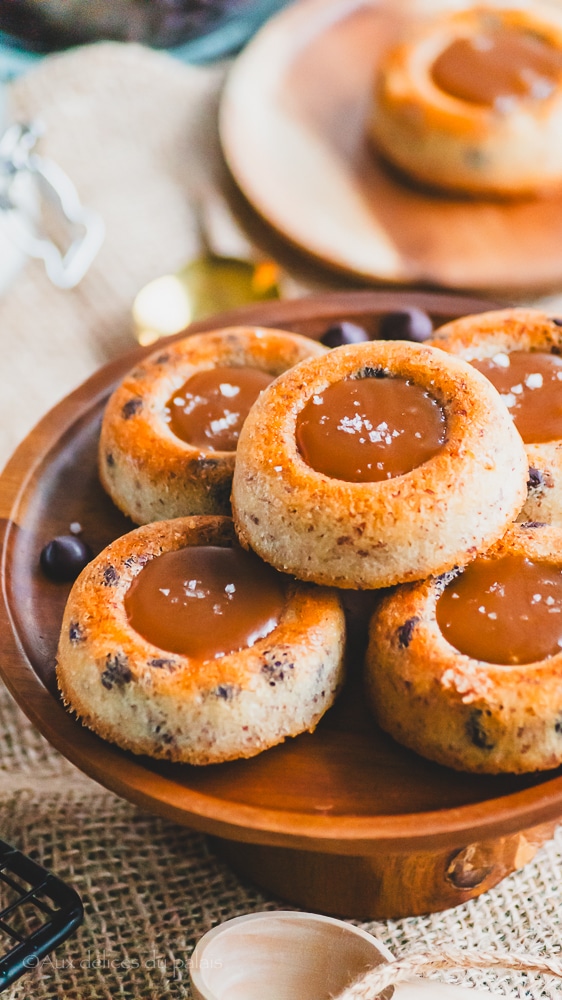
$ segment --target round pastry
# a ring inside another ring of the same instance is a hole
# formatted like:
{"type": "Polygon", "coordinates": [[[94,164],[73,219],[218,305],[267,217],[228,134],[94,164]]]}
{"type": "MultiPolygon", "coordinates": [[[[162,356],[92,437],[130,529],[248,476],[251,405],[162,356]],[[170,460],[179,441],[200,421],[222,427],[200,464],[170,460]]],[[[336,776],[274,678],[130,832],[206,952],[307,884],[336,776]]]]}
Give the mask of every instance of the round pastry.
{"type": "Polygon", "coordinates": [[[440,572],[472,559],[477,550],[496,540],[519,512],[526,495],[527,466],[523,445],[496,391],[483,376],[464,362],[432,347],[397,341],[377,341],[336,348],[327,357],[302,362],[267,389],[252,408],[240,436],[232,493],[233,516],[240,541],[274,566],[305,580],[346,588],[374,589],[440,572]]]}
{"type": "Polygon", "coordinates": [[[253,327],[234,327],[191,336],[159,348],[129,373],[109,399],[103,418],[99,449],[99,472],[102,484],[117,506],[137,524],[192,514],[228,514],[232,475],[239,432],[249,408],[257,396],[274,378],[304,358],[326,353],[326,348],[308,338],[283,331],[253,327]]]}
{"type": "Polygon", "coordinates": [[[305,730],[312,731],[335,697],[342,682],[345,625],[339,598],[334,592],[303,585],[281,575],[238,547],[230,518],[202,516],[155,523],[137,529],[113,542],[88,565],[72,588],[64,614],[58,651],[57,678],[65,704],[96,734],[134,753],[194,764],[207,764],[253,755],[305,730]]]}
{"type": "Polygon", "coordinates": [[[517,519],[524,521],[542,521],[562,526],[562,320],[550,318],[541,311],[521,308],[495,311],[461,318],[438,329],[429,343],[468,361],[491,380],[500,393],[524,441],[529,467],[527,500],[517,519]]]}
{"type": "Polygon", "coordinates": [[[553,526],[511,525],[503,539],[461,571],[398,588],[381,602],[372,618],[367,659],[367,685],[372,708],[380,726],[400,742],[430,759],[460,770],[488,773],[510,772],[521,773],[553,768],[562,764],[562,530],[553,526]]]}
{"type": "Polygon", "coordinates": [[[369,133],[377,147],[392,164],[422,184],[470,195],[517,196],[549,191],[562,183],[562,13],[536,3],[501,7],[474,7],[442,15],[389,49],[379,66],[369,133]]]}

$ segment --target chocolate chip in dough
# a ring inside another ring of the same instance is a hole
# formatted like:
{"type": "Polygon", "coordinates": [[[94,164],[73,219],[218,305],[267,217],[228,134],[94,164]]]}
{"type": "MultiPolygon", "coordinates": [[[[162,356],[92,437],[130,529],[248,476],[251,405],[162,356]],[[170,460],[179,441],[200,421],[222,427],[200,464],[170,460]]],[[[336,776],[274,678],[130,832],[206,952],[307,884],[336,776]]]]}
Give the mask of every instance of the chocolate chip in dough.
{"type": "Polygon", "coordinates": [[[480,709],[474,709],[469,716],[466,725],[466,730],[467,736],[471,743],[479,749],[486,750],[490,750],[494,749],[495,743],[486,731],[485,724],[483,717],[484,712],[480,709]]]}
{"type": "Polygon", "coordinates": [[[536,489],[544,485],[544,479],[543,475],[541,471],[534,467],[529,467],[528,472],[528,476],[527,485],[528,489],[536,489]]]}
{"type": "Polygon", "coordinates": [[[139,397],[135,397],[128,400],[122,407],[121,411],[123,419],[128,420],[136,414],[142,409],[143,403],[142,399],[139,397]]]}
{"type": "Polygon", "coordinates": [[[105,663],[105,669],[100,677],[102,685],[108,690],[112,690],[114,686],[120,689],[132,681],[132,673],[129,667],[126,655],[122,653],[117,653],[113,656],[108,653],[105,663]]]}
{"type": "Polygon", "coordinates": [[[116,585],[119,581],[120,577],[118,572],[113,565],[109,565],[104,569],[103,574],[103,586],[112,586],[116,585]]]}
{"type": "Polygon", "coordinates": [[[402,625],[398,628],[397,633],[398,643],[400,648],[407,648],[410,644],[416,624],[421,620],[418,616],[415,616],[410,618],[402,625]]]}

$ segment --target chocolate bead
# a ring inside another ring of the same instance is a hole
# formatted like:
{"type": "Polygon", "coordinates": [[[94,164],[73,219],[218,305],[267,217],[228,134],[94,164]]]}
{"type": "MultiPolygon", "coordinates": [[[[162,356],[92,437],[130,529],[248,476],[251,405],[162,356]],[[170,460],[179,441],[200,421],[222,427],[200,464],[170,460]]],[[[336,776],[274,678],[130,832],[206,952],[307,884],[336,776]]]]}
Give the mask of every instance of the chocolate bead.
{"type": "Polygon", "coordinates": [[[47,543],[43,548],[40,555],[40,566],[47,577],[58,582],[66,582],[73,581],[92,558],[93,554],[88,545],[79,538],[73,535],[66,535],[56,537],[47,543]]]}
{"type": "Polygon", "coordinates": [[[364,328],[351,322],[343,321],[344,322],[332,324],[325,332],[320,339],[321,343],[328,347],[333,348],[345,345],[360,343],[370,340],[369,334],[364,328]]]}
{"type": "Polygon", "coordinates": [[[428,314],[420,309],[414,307],[388,313],[382,317],[379,329],[379,338],[385,340],[406,340],[420,343],[430,338],[433,333],[433,324],[428,314]]]}

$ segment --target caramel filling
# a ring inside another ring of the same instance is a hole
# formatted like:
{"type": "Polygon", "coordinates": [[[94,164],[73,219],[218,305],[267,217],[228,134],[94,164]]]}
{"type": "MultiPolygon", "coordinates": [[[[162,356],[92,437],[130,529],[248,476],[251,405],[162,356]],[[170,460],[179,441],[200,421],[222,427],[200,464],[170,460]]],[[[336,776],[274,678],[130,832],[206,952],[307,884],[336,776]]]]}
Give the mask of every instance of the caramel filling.
{"type": "Polygon", "coordinates": [[[498,559],[478,558],[448,585],[436,604],[437,623],[448,642],[461,652],[475,659],[498,664],[526,664],[541,660],[560,652],[562,647],[562,570],[557,566],[544,562],[534,562],[522,556],[509,555],[498,559]]]}
{"type": "Polygon", "coordinates": [[[507,110],[521,99],[545,100],[562,78],[562,53],[546,39],[533,32],[511,28],[481,31],[474,36],[455,39],[436,59],[432,68],[433,82],[444,92],[465,102],[507,110]]]}
{"type": "Polygon", "coordinates": [[[238,547],[191,546],[163,554],[149,561],[132,583],[125,597],[125,609],[130,624],[135,631],[160,649],[202,660],[211,660],[254,645],[257,640],[268,635],[277,625],[285,603],[286,589],[285,578],[254,555],[238,547]]]}
{"type": "Polygon", "coordinates": [[[401,475],[422,464],[438,452],[443,445],[446,428],[444,410],[427,391],[408,380],[396,377],[345,378],[310,398],[298,417],[296,432],[297,446],[305,462],[315,470],[335,479],[351,482],[375,482],[401,475]]]}
{"type": "Polygon", "coordinates": [[[213,451],[235,451],[242,426],[251,407],[260,394],[273,380],[275,376],[260,370],[246,367],[230,367],[222,366],[198,372],[191,377],[166,403],[166,418],[174,434],[182,440],[198,448],[213,451]]]}
{"type": "Polygon", "coordinates": [[[546,442],[562,438],[562,358],[542,352],[515,351],[509,354],[500,352],[491,358],[471,362],[473,366],[485,375],[500,393],[509,409],[524,443],[546,442]]]}

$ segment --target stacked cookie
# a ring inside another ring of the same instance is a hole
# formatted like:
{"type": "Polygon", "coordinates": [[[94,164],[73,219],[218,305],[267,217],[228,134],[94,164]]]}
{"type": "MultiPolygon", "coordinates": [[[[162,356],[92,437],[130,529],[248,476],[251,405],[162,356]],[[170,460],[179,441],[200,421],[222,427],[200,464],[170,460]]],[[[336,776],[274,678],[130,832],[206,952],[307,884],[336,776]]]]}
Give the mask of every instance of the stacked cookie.
{"type": "Polygon", "coordinates": [[[562,321],[551,318],[539,310],[519,308],[489,312],[456,320],[440,328],[428,343],[469,362],[488,377],[500,393],[524,442],[529,468],[529,496],[517,520],[524,521],[542,521],[562,527],[562,321]]]}
{"type": "Polygon", "coordinates": [[[440,328],[428,343],[465,360],[491,380],[524,442],[528,466],[528,495],[516,521],[499,541],[464,569],[399,588],[383,600],[372,622],[367,664],[369,695],[379,723],[398,740],[437,761],[461,769],[482,772],[523,772],[557,767],[562,761],[562,492],[562,331],[560,322],[536,310],[511,309],[462,318],[440,328]]]}
{"type": "Polygon", "coordinates": [[[118,539],[89,564],[74,585],[66,607],[59,645],[57,675],[63,698],[89,728],[129,751],[192,764],[207,764],[251,755],[315,726],[334,699],[342,683],[345,625],[340,600],[333,591],[301,583],[280,574],[240,548],[227,513],[238,437],[247,412],[260,392],[279,374],[306,357],[324,355],[327,349],[305,337],[270,329],[237,327],[186,338],[155,352],[127,375],[110,399],[104,415],[99,448],[99,468],[101,481],[120,510],[144,526],[118,539]]]}
{"type": "Polygon", "coordinates": [[[329,356],[303,362],[279,379],[253,406],[240,436],[232,492],[233,515],[240,540],[271,564],[302,579],[343,588],[375,589],[422,578],[463,564],[503,534],[508,523],[516,517],[526,496],[527,463],[521,440],[504,405],[488,380],[462,361],[432,347],[399,341],[379,341],[334,349],[329,356]]]}
{"type": "Polygon", "coordinates": [[[460,770],[488,773],[543,770],[560,766],[562,756],[562,528],[528,523],[510,526],[503,538],[472,562],[466,569],[398,588],[382,601],[372,620],[367,658],[367,681],[370,700],[379,724],[394,738],[431,759],[460,770]]]}
{"type": "MultiPolygon", "coordinates": [[[[371,590],[393,587],[373,617],[367,663],[368,686],[375,716],[392,735],[430,757],[471,770],[527,770],[552,766],[557,752],[551,717],[544,717],[544,740],[531,727],[515,746],[508,733],[522,728],[521,715],[498,684],[503,711],[494,709],[492,673],[507,677],[520,652],[493,670],[480,650],[463,652],[456,633],[437,611],[441,600],[480,563],[503,553],[552,570],[555,534],[528,525],[510,529],[526,501],[529,459],[508,407],[491,381],[452,349],[442,350],[448,332],[438,332],[432,344],[372,340],[327,351],[309,340],[279,331],[236,329],[191,337],[154,354],[123,381],[107,407],[100,442],[100,477],[119,506],[137,521],[151,522],[115,542],[89,565],[71,591],[60,638],[58,676],[64,699],[89,727],[128,750],[193,763],[209,763],[253,754],[314,726],[333,701],[343,679],[345,623],[337,588],[371,590]],[[234,404],[246,394],[245,368],[276,376],[241,413],[234,404]],[[232,476],[232,521],[224,514],[232,476]],[[540,748],[527,756],[522,748],[528,738],[540,748]],[[435,635],[448,655],[439,661],[435,635]]],[[[557,616],[556,581],[531,576],[529,586],[539,593],[549,623],[557,616]]],[[[558,663],[550,645],[539,657],[549,671],[558,663]]]]}

